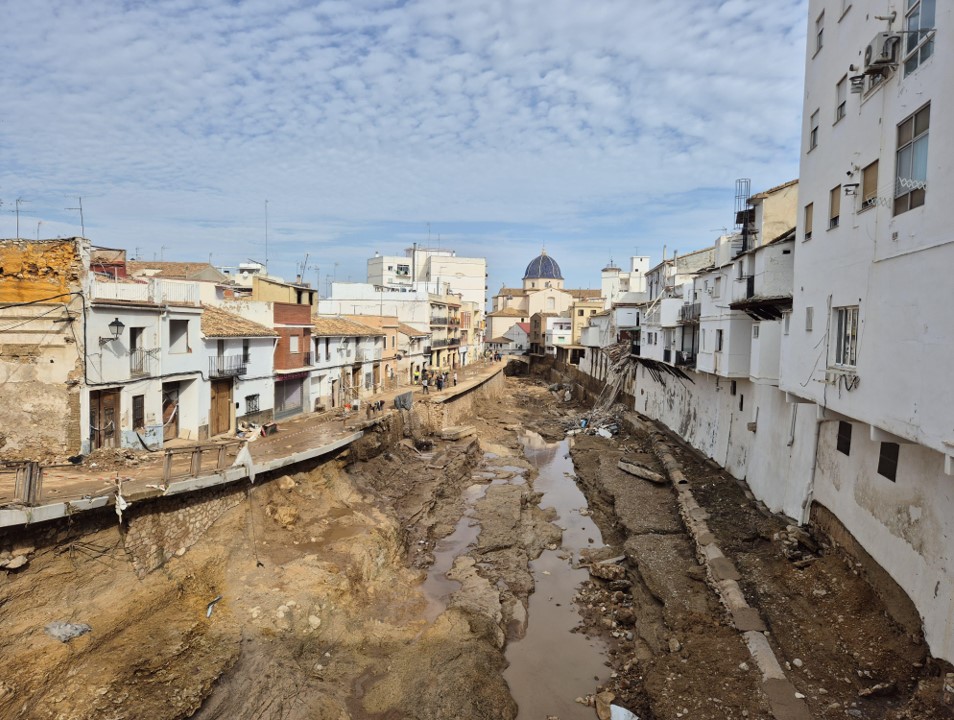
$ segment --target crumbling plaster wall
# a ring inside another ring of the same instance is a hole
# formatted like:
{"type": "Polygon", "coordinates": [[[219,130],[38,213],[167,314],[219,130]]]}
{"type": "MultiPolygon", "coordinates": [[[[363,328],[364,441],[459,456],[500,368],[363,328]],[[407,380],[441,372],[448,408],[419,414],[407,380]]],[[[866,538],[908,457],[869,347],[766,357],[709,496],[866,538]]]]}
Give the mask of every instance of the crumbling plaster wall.
{"type": "Polygon", "coordinates": [[[83,301],[76,293],[82,292],[88,258],[88,245],[80,239],[35,242],[22,240],[0,240],[0,457],[8,459],[42,459],[78,452],[80,445],[81,409],[80,396],[83,379],[83,301]]]}

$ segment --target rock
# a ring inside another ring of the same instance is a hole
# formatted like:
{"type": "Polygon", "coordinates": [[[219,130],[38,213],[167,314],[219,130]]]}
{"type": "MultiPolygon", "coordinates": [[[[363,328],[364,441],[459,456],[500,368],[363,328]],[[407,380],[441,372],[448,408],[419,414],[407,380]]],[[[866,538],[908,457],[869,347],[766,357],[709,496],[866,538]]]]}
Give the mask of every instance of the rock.
{"type": "Polygon", "coordinates": [[[592,563],[589,568],[590,575],[603,580],[612,581],[620,580],[626,578],[626,569],[620,565],[610,562],[592,563]]]}
{"type": "Polygon", "coordinates": [[[452,441],[458,440],[475,435],[476,433],[474,426],[454,426],[445,428],[441,432],[441,436],[443,440],[452,441]]]}
{"type": "Polygon", "coordinates": [[[596,710],[599,720],[611,720],[611,705],[616,695],[610,691],[604,691],[597,694],[596,699],[596,710]]]}
{"type": "Polygon", "coordinates": [[[796,658],[792,660],[792,665],[796,667],[796,668],[800,668],[803,666],[803,662],[800,658],[796,658]]]}
{"type": "Polygon", "coordinates": [[[630,711],[617,705],[612,705],[610,709],[611,711],[611,720],[640,720],[640,718],[630,711]]]}
{"type": "Polygon", "coordinates": [[[670,653],[678,653],[682,648],[681,644],[676,637],[670,637],[668,643],[670,653]]]}
{"type": "Polygon", "coordinates": [[[28,564],[29,560],[25,555],[18,555],[10,560],[5,565],[6,569],[11,570],[18,569],[28,564]]]}
{"type": "Polygon", "coordinates": [[[892,694],[896,689],[895,682],[883,682],[863,689],[858,692],[858,697],[868,697],[892,694]]]}
{"type": "Polygon", "coordinates": [[[620,608],[616,614],[616,620],[620,625],[631,626],[635,624],[636,620],[636,615],[633,609],[629,608],[620,608]]]}
{"type": "Polygon", "coordinates": [[[624,457],[618,461],[618,468],[629,474],[656,484],[664,484],[668,482],[666,477],[630,460],[628,460],[624,457]]]}
{"type": "Polygon", "coordinates": [[[277,507],[275,511],[275,520],[284,528],[288,528],[294,525],[299,518],[299,513],[298,509],[292,506],[283,505],[277,507]]]}
{"type": "Polygon", "coordinates": [[[296,487],[296,481],[291,477],[287,475],[281,477],[276,481],[279,489],[286,491],[290,490],[296,487]]]}
{"type": "Polygon", "coordinates": [[[309,626],[313,629],[317,629],[321,624],[321,618],[315,615],[309,615],[308,620],[309,626]]]}

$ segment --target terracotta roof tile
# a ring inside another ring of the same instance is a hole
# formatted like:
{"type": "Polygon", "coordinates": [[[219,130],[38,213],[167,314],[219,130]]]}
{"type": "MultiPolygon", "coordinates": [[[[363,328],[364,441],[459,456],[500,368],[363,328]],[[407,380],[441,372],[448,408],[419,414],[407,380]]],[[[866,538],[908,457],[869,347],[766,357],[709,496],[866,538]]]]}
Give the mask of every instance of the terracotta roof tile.
{"type": "Polygon", "coordinates": [[[424,337],[430,334],[428,331],[423,331],[401,322],[398,327],[398,332],[409,337],[424,337]]]}
{"type": "Polygon", "coordinates": [[[507,308],[488,313],[488,317],[524,317],[528,316],[528,312],[519,310],[514,308],[507,308]]]}
{"type": "Polygon", "coordinates": [[[132,275],[143,274],[161,278],[195,280],[201,276],[225,280],[228,278],[210,264],[205,262],[141,261],[131,260],[126,263],[128,273],[132,275]]]}
{"type": "Polygon", "coordinates": [[[337,316],[313,316],[313,335],[317,337],[367,337],[384,336],[387,334],[379,329],[375,328],[337,316]]]}
{"type": "Polygon", "coordinates": [[[203,335],[212,338],[237,337],[276,337],[277,333],[272,329],[238,315],[213,306],[204,306],[201,318],[201,330],[203,335]]]}

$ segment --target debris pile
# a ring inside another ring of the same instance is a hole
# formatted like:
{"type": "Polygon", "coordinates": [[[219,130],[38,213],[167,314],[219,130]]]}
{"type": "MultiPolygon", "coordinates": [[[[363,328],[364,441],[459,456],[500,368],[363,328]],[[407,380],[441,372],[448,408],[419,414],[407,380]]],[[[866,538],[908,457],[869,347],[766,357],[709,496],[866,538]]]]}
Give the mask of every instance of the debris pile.
{"type": "Polygon", "coordinates": [[[589,435],[598,435],[607,439],[618,435],[622,426],[621,421],[622,415],[627,411],[623,405],[617,405],[600,412],[595,410],[588,414],[571,420],[564,424],[564,430],[568,436],[584,434],[589,435]]]}
{"type": "Polygon", "coordinates": [[[82,459],[82,463],[85,467],[102,469],[111,469],[133,467],[138,466],[147,459],[146,452],[129,448],[101,448],[92,451],[82,459]]]}
{"type": "Polygon", "coordinates": [[[785,529],[776,533],[773,539],[780,543],[783,555],[799,568],[806,567],[817,559],[821,549],[819,545],[812,537],[807,530],[794,525],[787,525],[785,529]]]}

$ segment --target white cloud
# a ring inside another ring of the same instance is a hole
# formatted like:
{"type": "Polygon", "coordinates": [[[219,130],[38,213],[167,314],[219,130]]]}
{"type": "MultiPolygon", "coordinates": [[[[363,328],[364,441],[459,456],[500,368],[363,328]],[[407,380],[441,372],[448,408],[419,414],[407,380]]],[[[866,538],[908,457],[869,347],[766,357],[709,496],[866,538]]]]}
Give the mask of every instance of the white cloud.
{"type": "MultiPolygon", "coordinates": [[[[288,231],[274,251],[290,273],[301,248],[319,236],[323,264],[350,263],[356,276],[364,269],[352,239],[366,232],[397,233],[430,219],[478,249],[506,239],[494,256],[521,269],[545,241],[555,255],[565,252],[585,286],[584,271],[595,279],[605,257],[588,258],[573,246],[583,236],[627,254],[623,238],[649,250],[666,241],[647,230],[684,223],[687,241],[702,246],[731,213],[732,178],[751,175],[757,189],[795,177],[807,3],[753,0],[657,2],[645,0],[602,0],[596,3],[468,0],[214,3],[183,0],[132,4],[39,0],[7,7],[0,94],[6,101],[0,128],[0,193],[6,211],[16,196],[32,199],[31,212],[50,224],[70,222],[63,196],[83,195],[90,208],[88,234],[103,245],[167,246],[166,255],[194,256],[195,239],[225,257],[238,232],[252,245],[264,197],[274,204],[275,223],[288,231]],[[699,201],[710,217],[659,203],[660,198],[724,187],[726,202],[699,201]]],[[[0,236],[14,233],[10,217],[0,221],[0,236]]]]}

